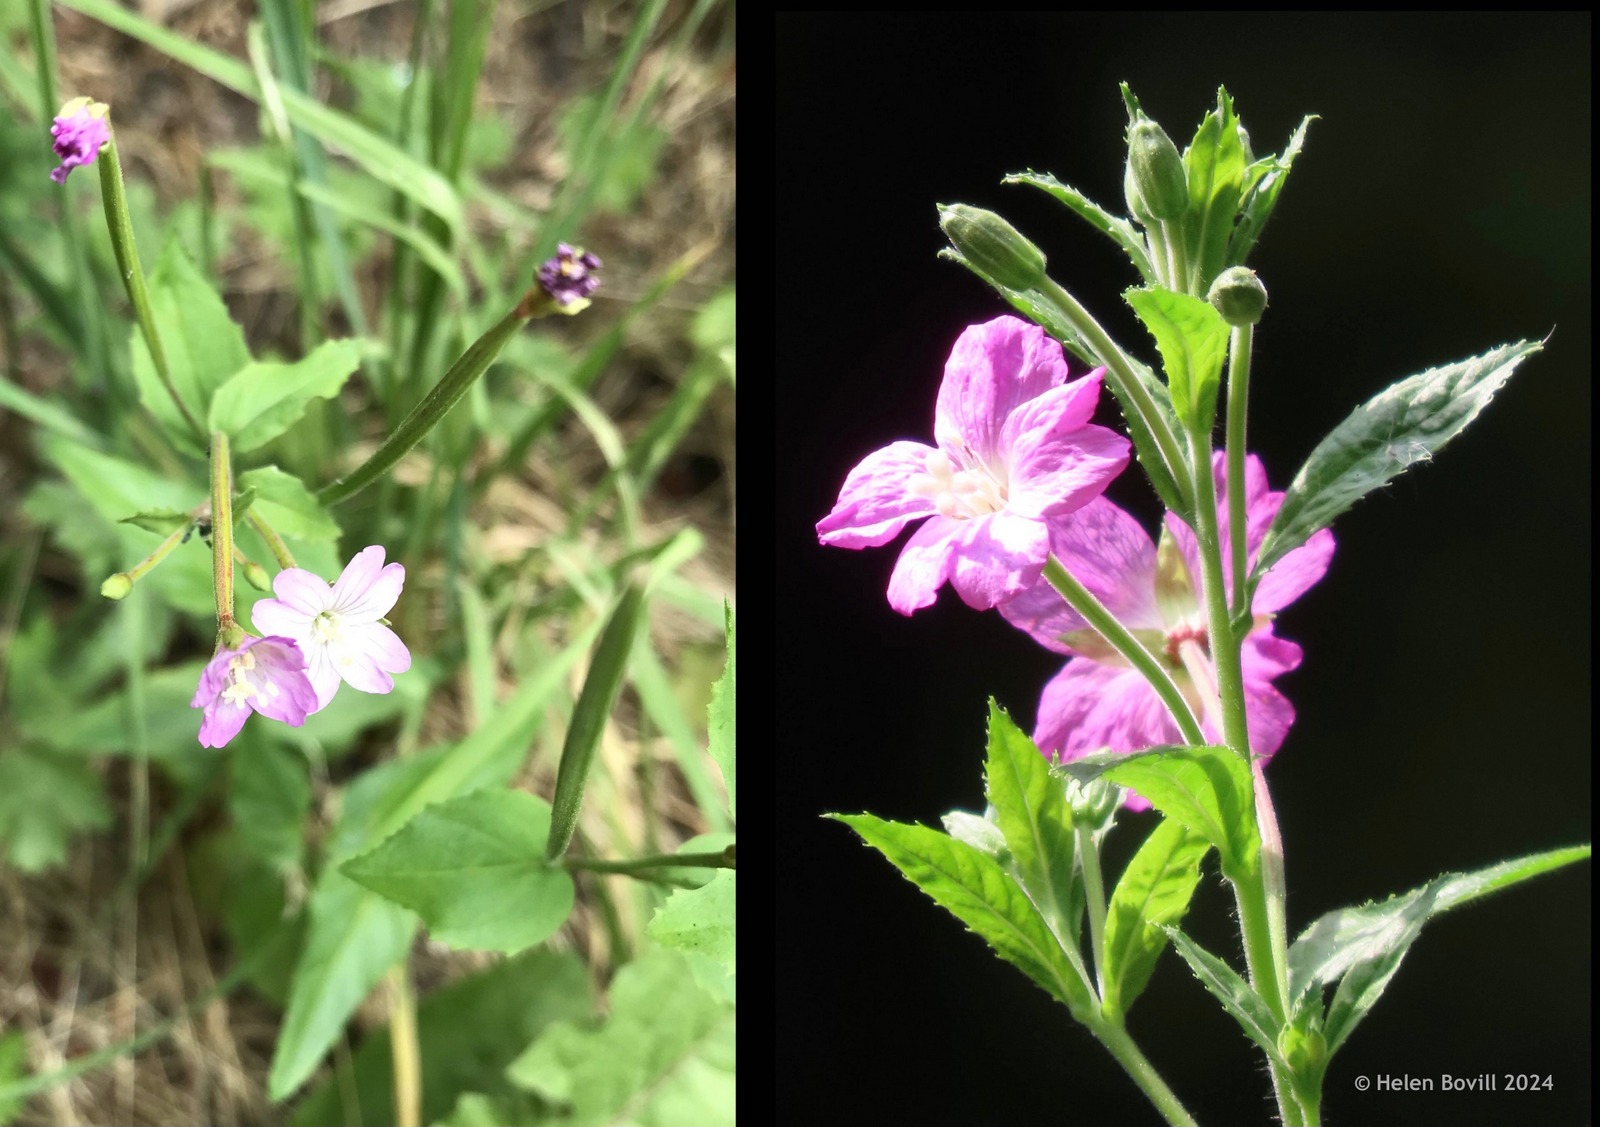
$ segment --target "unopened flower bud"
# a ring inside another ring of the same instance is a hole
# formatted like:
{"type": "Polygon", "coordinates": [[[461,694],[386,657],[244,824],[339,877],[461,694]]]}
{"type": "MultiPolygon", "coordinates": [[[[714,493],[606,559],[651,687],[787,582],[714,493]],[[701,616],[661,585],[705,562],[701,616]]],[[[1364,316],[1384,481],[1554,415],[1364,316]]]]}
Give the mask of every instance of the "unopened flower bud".
{"type": "Polygon", "coordinates": [[[1000,216],[992,212],[963,205],[940,207],[940,225],[954,248],[974,266],[999,285],[1015,290],[1029,290],[1039,286],[1045,279],[1046,258],[1038,248],[1000,216]]]}
{"type": "Polygon", "coordinates": [[[1228,324],[1235,326],[1253,325],[1259,322],[1268,302],[1266,290],[1254,271],[1242,266],[1234,266],[1217,276],[1208,293],[1208,299],[1228,324]]]}
{"type": "Polygon", "coordinates": [[[1317,1027],[1302,1029],[1293,1023],[1284,1025],[1279,1035],[1278,1042],[1279,1052],[1294,1073],[1306,1073],[1317,1068],[1327,1059],[1327,1048],[1325,1036],[1317,1027]]]}
{"type": "Polygon", "coordinates": [[[266,571],[261,565],[253,561],[248,561],[244,567],[244,574],[248,583],[257,590],[266,591],[272,590],[271,580],[266,571]]]}
{"type": "Polygon", "coordinates": [[[1153,226],[1157,219],[1150,213],[1138,191],[1131,167],[1127,167],[1125,171],[1124,185],[1125,199],[1130,216],[1147,228],[1153,226]]]}
{"type": "Polygon", "coordinates": [[[1168,220],[1179,218],[1188,207],[1188,191],[1183,160],[1172,140],[1156,122],[1141,113],[1129,128],[1128,173],[1139,198],[1150,215],[1157,219],[1168,220]]]}
{"type": "Polygon", "coordinates": [[[133,581],[124,573],[115,573],[109,577],[102,583],[101,592],[102,596],[114,600],[120,600],[130,593],[133,581]]]}

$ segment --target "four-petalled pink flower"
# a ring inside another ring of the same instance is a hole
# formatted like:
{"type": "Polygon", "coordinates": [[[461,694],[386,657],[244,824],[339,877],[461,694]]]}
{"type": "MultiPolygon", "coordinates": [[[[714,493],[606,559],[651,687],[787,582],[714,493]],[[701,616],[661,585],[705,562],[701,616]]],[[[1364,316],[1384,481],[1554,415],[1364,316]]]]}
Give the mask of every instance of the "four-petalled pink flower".
{"type": "Polygon", "coordinates": [[[384,564],[385,549],[374,545],[359,552],[332,585],[305,569],[287,568],[276,576],[273,587],[277,598],[257,601],[251,614],[256,626],[263,631],[292,638],[306,655],[308,677],[316,695],[316,711],[328,705],[342,680],[360,691],[385,694],[393,689],[393,674],[410,669],[410,652],[393,631],[380,620],[395,605],[403,587],[405,572],[401,563],[384,564]]]}
{"type": "Polygon", "coordinates": [[[237,650],[221,649],[204,668],[191,706],[204,709],[198,740],[203,747],[222,748],[240,731],[252,710],[295,727],[302,726],[308,714],[317,710],[317,697],[306,674],[306,659],[292,639],[283,636],[245,637],[237,650]]]}
{"type": "MultiPolygon", "coordinates": [[[[1164,664],[1212,741],[1222,743],[1215,670],[1209,651],[1208,622],[1200,587],[1197,545],[1192,529],[1168,512],[1158,549],[1133,517],[1102,497],[1069,516],[1052,522],[1052,549],[1071,573],[1164,664]]],[[[1071,655],[1064,669],[1044,686],[1034,738],[1041,750],[1071,760],[1101,749],[1124,752],[1185,742],[1154,689],[1044,582],[999,607],[1003,616],[1051,650],[1071,655]]],[[[1335,541],[1325,528],[1287,554],[1263,576],[1252,603],[1255,623],[1241,645],[1248,736],[1253,754],[1266,759],[1279,749],[1296,714],[1290,702],[1271,684],[1273,679],[1298,667],[1303,656],[1299,646],[1272,634],[1272,616],[1315,584],[1327,570],[1335,541]]],[[[1284,494],[1269,490],[1261,462],[1252,454],[1246,464],[1247,561],[1252,565],[1284,494]]],[[[1228,527],[1224,454],[1217,453],[1213,463],[1220,527],[1228,527]]],[[[1231,591],[1231,556],[1225,544],[1222,555],[1226,581],[1231,591]]],[[[1146,809],[1146,801],[1133,794],[1128,807],[1146,809]]]]}
{"type": "Polygon", "coordinates": [[[816,526],[821,543],[850,548],[876,547],[889,542],[912,521],[929,518],[907,541],[887,589],[890,605],[905,615],[934,602],[938,588],[948,580],[968,606],[988,610],[1038,581],[1050,546],[1046,518],[1063,517],[1096,498],[1128,462],[1128,440],[1089,421],[1098,402],[1102,369],[1070,382],[1061,346],[1037,327],[1009,315],[964,330],[951,352],[937,399],[933,446],[900,440],[872,453],[849,473],[833,511],[816,526]]]}

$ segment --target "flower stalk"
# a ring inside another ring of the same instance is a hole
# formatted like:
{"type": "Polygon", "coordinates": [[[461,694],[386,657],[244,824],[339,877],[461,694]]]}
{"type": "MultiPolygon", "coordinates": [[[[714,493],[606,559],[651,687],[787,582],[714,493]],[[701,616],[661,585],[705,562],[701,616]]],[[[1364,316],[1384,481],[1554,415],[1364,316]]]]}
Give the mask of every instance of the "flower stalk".
{"type": "Polygon", "coordinates": [[[133,584],[158,565],[179,544],[187,537],[193,526],[191,521],[176,528],[146,558],[129,570],[113,574],[104,581],[101,588],[101,595],[111,599],[121,599],[129,593],[133,584]]]}
{"type": "Polygon", "coordinates": [[[213,552],[213,581],[218,630],[218,646],[227,649],[237,649],[244,633],[234,619],[234,547],[231,504],[232,486],[228,436],[220,431],[211,435],[210,455],[211,469],[211,541],[213,552]]]}
{"type": "Polygon", "coordinates": [[[151,357],[153,368],[197,442],[204,446],[207,433],[176,388],[156,325],[134,237],[115,135],[107,116],[108,136],[98,163],[104,209],[110,238],[125,290],[151,357]]]}
{"type": "Polygon", "coordinates": [[[1248,575],[1245,470],[1248,393],[1254,326],[1245,324],[1232,327],[1230,336],[1225,443],[1227,454],[1227,483],[1229,510],[1229,536],[1233,577],[1232,610],[1235,618],[1242,620],[1248,617],[1246,590],[1248,575]]]}

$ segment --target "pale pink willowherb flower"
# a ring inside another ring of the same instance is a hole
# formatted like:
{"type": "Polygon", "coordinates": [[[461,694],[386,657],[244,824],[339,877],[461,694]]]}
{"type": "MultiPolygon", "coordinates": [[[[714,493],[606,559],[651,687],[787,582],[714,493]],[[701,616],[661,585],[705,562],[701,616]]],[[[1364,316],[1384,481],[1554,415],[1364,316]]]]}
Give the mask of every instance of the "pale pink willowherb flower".
{"type": "MultiPolygon", "coordinates": [[[[1159,549],[1133,517],[1102,497],[1052,524],[1052,549],[1064,566],[1161,660],[1212,741],[1221,742],[1221,720],[1194,532],[1174,514],[1166,514],[1159,549]]],[[[1123,753],[1185,742],[1153,687],[1072,610],[1047,582],[1042,582],[999,608],[1002,615],[1051,650],[1072,656],[1061,672],[1045,684],[1034,739],[1042,751],[1068,761],[1104,749],[1123,753]]],[[[1295,716],[1293,706],[1271,682],[1300,665],[1301,647],[1272,633],[1273,616],[1315,584],[1327,570],[1334,546],[1332,533],[1324,528],[1287,554],[1263,576],[1252,603],[1254,621],[1240,652],[1251,751],[1264,761],[1279,749],[1295,716]]],[[[1253,567],[1262,541],[1285,495],[1269,490],[1260,460],[1251,454],[1245,463],[1247,560],[1253,567]]],[[[1225,455],[1216,453],[1213,464],[1221,529],[1227,527],[1225,455]]],[[[1231,554],[1224,544],[1224,579],[1232,590],[1231,554]]],[[[1128,796],[1128,807],[1143,810],[1149,804],[1137,795],[1128,796]]]]}
{"type": "Polygon", "coordinates": [[[302,726],[308,714],[317,710],[317,697],[306,674],[306,658],[292,639],[280,636],[257,637],[246,635],[237,650],[220,650],[203,670],[191,707],[204,709],[198,740],[203,747],[222,748],[240,731],[252,710],[295,727],[302,726]]]}
{"type": "Polygon", "coordinates": [[[107,107],[88,98],[77,98],[63,105],[51,128],[54,150],[62,163],[49,174],[56,184],[64,184],[72,169],[92,163],[97,157],[101,147],[109,141],[109,128],[105,116],[107,107]]]}
{"type": "Polygon", "coordinates": [[[933,603],[939,588],[948,580],[968,606],[986,610],[1022,592],[1039,579],[1050,546],[1046,518],[1064,516],[1098,496],[1128,462],[1130,442],[1108,429],[1088,422],[1097,406],[1103,368],[1070,382],[1061,346],[1036,326],[1007,315],[964,330],[951,351],[935,407],[934,446],[899,440],[869,455],[849,473],[833,511],[816,525],[820,543],[850,548],[879,547],[895,537],[912,521],[930,518],[907,540],[887,588],[890,605],[905,615],[933,603]]]}
{"type": "Polygon", "coordinates": [[[332,584],[301,568],[286,568],[274,578],[273,588],[277,598],[257,601],[251,615],[258,629],[294,639],[306,657],[308,677],[316,695],[316,711],[328,705],[342,681],[367,693],[388,693],[394,686],[392,675],[410,669],[411,659],[408,649],[382,619],[396,603],[404,584],[405,568],[399,563],[384,564],[385,549],[372,545],[357,554],[332,584]]]}

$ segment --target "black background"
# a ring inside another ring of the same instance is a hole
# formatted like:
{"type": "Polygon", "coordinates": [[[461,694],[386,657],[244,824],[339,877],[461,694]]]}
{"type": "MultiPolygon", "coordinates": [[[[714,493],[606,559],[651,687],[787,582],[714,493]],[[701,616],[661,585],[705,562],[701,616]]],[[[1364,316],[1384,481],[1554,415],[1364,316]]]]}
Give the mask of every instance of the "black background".
{"type": "MultiPolygon", "coordinates": [[[[861,812],[932,824],[950,808],[980,809],[985,696],[993,693],[1026,728],[1057,660],[993,615],[969,611],[946,587],[937,605],[906,620],[888,608],[884,589],[902,540],[865,553],[818,547],[813,531],[852,465],[894,438],[928,439],[943,360],[962,327],[1010,310],[964,269],[937,259],[936,201],[998,209],[1048,253],[1051,271],[1128,347],[1149,360],[1155,351],[1118,296],[1138,279],[1116,247],[1039,191],[998,183],[1008,171],[1046,170],[1120,212],[1125,115],[1116,84],[1125,79],[1182,148],[1225,83],[1260,155],[1279,151],[1304,113],[1321,114],[1252,261],[1272,295],[1255,354],[1250,442],[1280,489],[1319,439],[1359,403],[1400,377],[1519,339],[1555,334],[1456,444],[1340,518],[1329,576],[1281,616],[1277,632],[1305,646],[1304,666],[1280,681],[1299,718],[1269,774],[1286,843],[1291,935],[1325,911],[1414,887],[1434,875],[1589,839],[1590,27],[1588,15],[780,16],[777,29],[778,269],[778,1113],[780,1123],[967,1125],[1160,1122],[1108,1055],[1053,1002],[822,812],[861,812]]],[[[1572,1124],[1589,1122],[1589,870],[1586,864],[1436,920],[1328,1073],[1324,1109],[1330,1124],[1572,1124]],[[1553,1093],[1357,1093],[1358,1075],[1548,1074],[1553,1093]]],[[[1129,1020],[1141,1045],[1202,1123],[1266,1123],[1273,1111],[1261,1057],[1170,954],[1129,1020]]],[[[1210,874],[1186,924],[1204,945],[1241,965],[1227,888],[1210,874]]],[[[1111,493],[1153,528],[1159,509],[1132,470],[1111,493]]],[[[1113,835],[1112,871],[1143,835],[1143,823],[1113,835]]]]}

